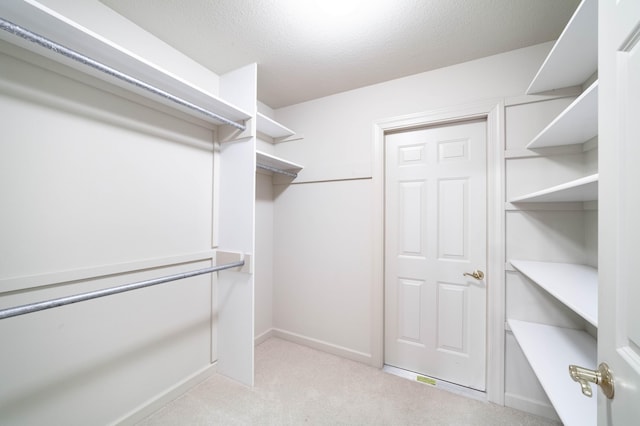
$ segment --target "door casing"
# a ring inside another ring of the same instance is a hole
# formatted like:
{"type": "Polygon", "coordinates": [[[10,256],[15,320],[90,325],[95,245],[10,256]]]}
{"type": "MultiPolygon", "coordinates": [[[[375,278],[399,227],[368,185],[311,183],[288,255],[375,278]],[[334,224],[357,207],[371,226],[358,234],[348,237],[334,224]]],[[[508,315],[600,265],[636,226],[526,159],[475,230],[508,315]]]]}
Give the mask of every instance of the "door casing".
{"type": "Polygon", "coordinates": [[[487,279],[490,283],[487,288],[487,373],[486,392],[488,401],[504,406],[504,358],[505,336],[504,273],[505,257],[503,248],[504,242],[504,139],[504,102],[500,100],[492,100],[483,102],[379,120],[373,124],[374,137],[372,178],[374,191],[374,211],[373,282],[371,299],[372,303],[372,344],[371,365],[381,369],[384,363],[384,175],[384,150],[385,133],[393,131],[408,130],[420,127],[439,125],[474,119],[486,119],[487,125],[487,279]]]}

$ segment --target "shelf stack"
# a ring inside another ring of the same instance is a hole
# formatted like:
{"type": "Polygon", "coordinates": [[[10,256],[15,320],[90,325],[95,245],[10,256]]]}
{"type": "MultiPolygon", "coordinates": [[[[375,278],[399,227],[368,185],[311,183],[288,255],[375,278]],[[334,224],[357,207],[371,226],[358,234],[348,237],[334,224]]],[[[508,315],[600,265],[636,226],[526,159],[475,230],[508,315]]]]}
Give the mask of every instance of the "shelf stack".
{"type": "MultiPolygon", "coordinates": [[[[292,181],[303,168],[303,166],[268,153],[258,150],[256,152],[256,160],[257,168],[263,173],[280,175],[277,183],[281,183],[282,179],[292,181]]],[[[293,131],[281,124],[261,113],[257,113],[257,131],[261,140],[265,140],[272,144],[293,140],[295,140],[293,131]]]]}
{"type": "MultiPolygon", "coordinates": [[[[586,144],[598,136],[598,81],[588,82],[597,72],[597,0],[583,0],[529,87],[528,94],[575,86],[587,86],[579,97],[527,144],[527,149],[535,149],[586,144]]],[[[580,391],[580,386],[569,377],[568,365],[574,364],[592,368],[596,366],[597,341],[588,331],[512,319],[507,320],[509,327],[560,418],[565,425],[576,425],[595,424],[597,417],[597,398],[586,398],[580,391]]],[[[515,269],[597,329],[598,281],[597,268],[578,264],[511,259],[510,263],[515,269]]],[[[598,200],[598,173],[513,198],[507,201],[525,209],[537,203],[594,202],[598,200]]]]}

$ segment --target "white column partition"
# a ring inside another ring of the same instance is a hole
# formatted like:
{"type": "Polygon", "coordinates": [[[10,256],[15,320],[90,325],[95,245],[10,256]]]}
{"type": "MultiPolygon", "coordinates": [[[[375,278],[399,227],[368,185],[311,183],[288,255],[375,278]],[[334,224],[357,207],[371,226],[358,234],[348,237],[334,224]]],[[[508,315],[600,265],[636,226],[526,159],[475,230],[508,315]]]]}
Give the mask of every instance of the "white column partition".
{"type": "MultiPolygon", "coordinates": [[[[217,221],[217,239],[219,251],[253,254],[255,242],[255,179],[256,155],[255,120],[251,120],[247,123],[247,130],[230,134],[218,134],[219,144],[219,170],[215,171],[216,175],[216,188],[218,192],[217,221]]],[[[218,371],[249,386],[253,386],[254,322],[254,281],[252,256],[245,256],[245,272],[236,272],[220,273],[218,280],[218,343],[218,371]]],[[[220,91],[222,96],[255,116],[257,111],[257,65],[253,64],[220,77],[220,91]]]]}

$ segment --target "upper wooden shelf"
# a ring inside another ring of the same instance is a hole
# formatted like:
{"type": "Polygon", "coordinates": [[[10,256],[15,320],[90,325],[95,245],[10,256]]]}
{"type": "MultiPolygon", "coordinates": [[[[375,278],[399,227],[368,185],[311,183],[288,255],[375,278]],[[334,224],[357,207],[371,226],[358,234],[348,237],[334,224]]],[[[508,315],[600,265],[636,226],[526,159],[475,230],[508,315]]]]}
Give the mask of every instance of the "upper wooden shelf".
{"type": "Polygon", "coordinates": [[[266,116],[258,112],[257,115],[257,131],[271,138],[273,143],[279,142],[294,135],[296,133],[281,124],[266,116]]]}
{"type": "Polygon", "coordinates": [[[207,91],[147,60],[66,17],[59,14],[36,1],[0,2],[0,15],[4,19],[42,37],[79,54],[75,59],[70,59],[71,55],[60,54],[58,48],[46,48],[39,44],[6,31],[0,31],[0,39],[21,47],[131,92],[175,110],[215,125],[228,124],[225,120],[244,127],[243,122],[251,118],[251,114],[242,110],[207,91]]]}
{"type": "Polygon", "coordinates": [[[598,0],[583,0],[578,7],[567,25],[534,78],[526,92],[528,94],[537,93],[560,88],[582,85],[587,79],[597,71],[598,53],[598,0]]]}
{"type": "Polygon", "coordinates": [[[511,264],[519,271],[594,326],[597,327],[598,311],[598,274],[597,269],[585,265],[562,263],[517,260],[511,260],[511,264]]]}
{"type": "Polygon", "coordinates": [[[588,88],[557,117],[534,138],[527,146],[527,149],[581,144],[597,136],[598,132],[598,82],[596,81],[588,88]]]}
{"type": "Polygon", "coordinates": [[[524,195],[510,200],[511,203],[521,203],[530,202],[534,203],[543,202],[576,202],[593,201],[598,199],[598,174],[594,174],[589,176],[539,191],[524,195]]]}
{"type": "Polygon", "coordinates": [[[580,385],[572,380],[569,374],[568,366],[573,364],[593,369],[597,364],[597,357],[596,340],[584,331],[509,319],[508,323],[511,330],[562,422],[566,426],[574,426],[597,425],[597,398],[587,398],[581,392],[580,385]]]}

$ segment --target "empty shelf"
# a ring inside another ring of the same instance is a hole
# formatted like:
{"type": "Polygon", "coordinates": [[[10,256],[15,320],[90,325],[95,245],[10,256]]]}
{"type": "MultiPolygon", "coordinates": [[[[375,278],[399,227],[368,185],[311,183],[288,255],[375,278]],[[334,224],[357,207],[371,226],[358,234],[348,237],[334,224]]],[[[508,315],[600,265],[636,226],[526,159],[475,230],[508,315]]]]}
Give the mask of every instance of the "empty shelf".
{"type": "Polygon", "coordinates": [[[579,144],[583,143],[598,135],[598,82],[596,81],[530,142],[527,148],[537,148],[579,144]]]}
{"type": "Polygon", "coordinates": [[[263,166],[267,167],[263,168],[270,172],[285,174],[288,176],[293,177],[292,175],[298,175],[296,174],[304,168],[300,165],[262,152],[258,151],[256,153],[256,160],[258,167],[263,166]]]}
{"type": "Polygon", "coordinates": [[[581,85],[597,71],[598,49],[598,0],[583,0],[555,44],[527,90],[527,94],[537,93],[554,89],[581,85]]]}
{"type": "Polygon", "coordinates": [[[590,323],[597,327],[598,309],[598,274],[597,269],[585,265],[562,263],[516,260],[511,260],[511,264],[519,271],[590,323]]]}
{"type": "Polygon", "coordinates": [[[593,201],[598,199],[598,174],[594,174],[583,178],[525,195],[510,200],[511,203],[538,202],[570,202],[593,201]]]}
{"type": "Polygon", "coordinates": [[[590,398],[584,396],[581,392],[580,385],[572,380],[569,374],[568,365],[573,364],[588,368],[595,368],[597,361],[597,348],[596,340],[584,331],[551,326],[515,320],[507,320],[513,334],[560,418],[565,426],[580,425],[596,425],[597,419],[597,400],[595,392],[599,392],[594,384],[594,397],[590,398]]]}
{"type": "Polygon", "coordinates": [[[262,133],[274,139],[280,139],[290,137],[296,133],[286,127],[266,116],[260,113],[257,113],[257,128],[258,132],[262,133]]]}

